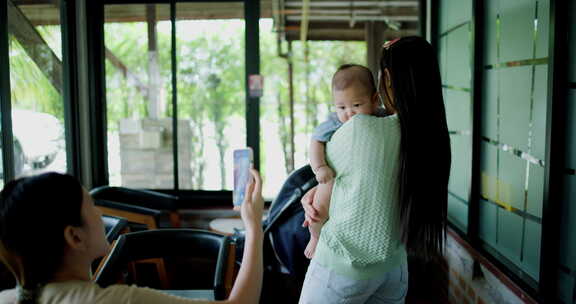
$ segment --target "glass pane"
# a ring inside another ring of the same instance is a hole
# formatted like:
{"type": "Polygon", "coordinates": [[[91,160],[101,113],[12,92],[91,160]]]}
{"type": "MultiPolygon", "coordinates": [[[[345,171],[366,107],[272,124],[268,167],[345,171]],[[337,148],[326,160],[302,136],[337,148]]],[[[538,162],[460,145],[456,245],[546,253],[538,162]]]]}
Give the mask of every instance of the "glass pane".
{"type": "Polygon", "coordinates": [[[576,169],[576,89],[571,89],[573,90],[569,90],[566,115],[566,153],[566,166],[572,169],[576,169]]]}
{"type": "MultiPolygon", "coordinates": [[[[576,22],[569,22],[570,26],[569,33],[569,38],[568,54],[576,54],[576,22]]],[[[569,56],[570,63],[568,63],[569,67],[569,80],[576,83],[576,60],[573,56],[569,56]]],[[[569,14],[568,20],[576,20],[576,1],[568,1],[568,5],[572,7],[568,10],[569,14]]]]}
{"type": "Polygon", "coordinates": [[[520,265],[520,254],[522,238],[522,218],[515,214],[500,208],[498,208],[498,227],[497,244],[496,249],[513,262],[520,265]]]}
{"type": "Polygon", "coordinates": [[[440,34],[445,33],[449,28],[449,24],[448,26],[450,15],[449,17],[450,11],[450,7],[453,1],[441,1],[440,4],[439,10],[440,14],[440,18],[439,23],[440,28],[439,30],[440,34]]]}
{"type": "Polygon", "coordinates": [[[441,19],[441,33],[463,23],[471,20],[472,4],[472,0],[451,0],[447,1],[440,1],[441,19]]]}
{"type": "Polygon", "coordinates": [[[442,81],[443,84],[447,84],[447,80],[448,60],[447,62],[448,49],[447,44],[448,40],[448,36],[443,36],[439,38],[440,51],[439,54],[439,62],[442,81]]]}
{"type": "Polygon", "coordinates": [[[498,92],[499,70],[486,70],[484,74],[484,88],[482,106],[482,116],[481,114],[482,125],[481,130],[482,136],[487,137],[493,140],[498,140],[498,92]]]}
{"type": "Polygon", "coordinates": [[[171,26],[169,20],[169,5],[107,5],[105,9],[106,83],[109,176],[111,185],[139,188],[174,188],[173,170],[171,87],[171,73],[170,52],[171,26]]]}
{"type": "Polygon", "coordinates": [[[479,237],[493,247],[497,246],[496,245],[496,229],[498,220],[497,217],[497,206],[485,200],[480,199],[479,218],[479,237]]]}
{"type": "Polygon", "coordinates": [[[500,179],[498,183],[498,196],[499,202],[512,206],[517,209],[524,210],[525,185],[525,181],[527,161],[509,153],[510,152],[499,151],[499,175],[500,179]]]}
{"type": "Polygon", "coordinates": [[[498,201],[497,193],[498,177],[497,165],[498,151],[496,147],[490,144],[483,142],[481,146],[481,153],[480,157],[481,165],[481,186],[480,184],[482,198],[483,197],[492,201],[498,201]]]}
{"type": "Polygon", "coordinates": [[[499,29],[498,20],[498,16],[500,8],[500,1],[496,0],[490,0],[486,1],[485,24],[485,37],[486,37],[484,45],[485,52],[485,61],[486,65],[492,65],[498,63],[498,53],[497,53],[499,29]]]}
{"type": "Polygon", "coordinates": [[[566,175],[564,186],[564,200],[560,212],[561,216],[560,221],[560,227],[563,227],[560,232],[560,263],[576,271],[576,233],[573,232],[576,231],[576,205],[573,203],[576,202],[576,175],[566,175]]]}
{"type": "Polygon", "coordinates": [[[448,127],[450,131],[470,131],[471,129],[472,110],[470,93],[463,91],[458,90],[446,89],[445,102],[446,112],[448,127]]]}
{"type": "Polygon", "coordinates": [[[501,1],[501,9],[500,13],[501,19],[501,33],[500,56],[500,62],[507,62],[517,60],[533,59],[534,34],[535,0],[517,0],[515,1],[501,1]]]}
{"type": "Polygon", "coordinates": [[[500,142],[510,145],[523,151],[527,151],[529,128],[530,101],[532,69],[529,65],[520,67],[500,69],[500,79],[501,83],[500,88],[500,142]]]}
{"type": "Polygon", "coordinates": [[[470,27],[467,25],[461,27],[447,35],[448,39],[448,53],[447,58],[451,58],[447,62],[447,77],[444,83],[461,88],[471,88],[471,70],[470,47],[470,27]]]}
{"type": "Polygon", "coordinates": [[[178,82],[178,119],[187,127],[179,130],[179,171],[180,189],[211,190],[233,190],[233,150],[246,146],[245,99],[245,53],[244,48],[245,28],[243,2],[235,3],[177,3],[176,23],[178,82]],[[211,19],[207,13],[207,8],[217,16],[229,16],[225,12],[232,14],[230,19],[211,19]]]}
{"type": "Polygon", "coordinates": [[[523,256],[522,269],[532,276],[533,279],[537,280],[539,279],[540,259],[541,230],[541,225],[532,221],[526,220],[525,225],[524,245],[523,252],[523,256]]]}
{"type": "Polygon", "coordinates": [[[545,160],[546,144],[546,126],[547,98],[547,81],[548,65],[539,65],[535,66],[534,81],[533,103],[532,112],[532,145],[531,154],[539,160],[545,160]]]}
{"type": "Polygon", "coordinates": [[[471,170],[471,136],[465,135],[452,135],[451,140],[452,156],[451,173],[449,183],[449,191],[455,195],[466,201],[468,200],[470,188],[471,170]]]}
{"type": "Polygon", "coordinates": [[[463,232],[467,232],[468,212],[468,206],[460,200],[449,194],[448,199],[448,218],[450,222],[460,228],[463,232]]]}
{"type": "Polygon", "coordinates": [[[544,196],[543,197],[544,187],[544,176],[545,172],[543,167],[536,165],[530,164],[529,181],[527,199],[527,212],[535,216],[540,217],[542,216],[542,207],[544,196]]]}
{"type": "Polygon", "coordinates": [[[62,60],[62,43],[60,22],[59,7],[53,4],[42,4],[14,5],[12,1],[8,1],[9,54],[12,110],[12,125],[14,140],[14,163],[16,177],[48,171],[66,172],[67,168],[66,159],[66,147],[64,131],[64,114],[62,60]]]}
{"type": "Polygon", "coordinates": [[[537,1],[538,5],[537,30],[536,53],[536,58],[541,58],[548,57],[549,39],[548,40],[549,35],[550,11],[550,1],[537,1]]]}
{"type": "MultiPolygon", "coordinates": [[[[366,64],[366,42],[330,41],[308,41],[309,50],[308,67],[305,61],[303,44],[298,41],[293,41],[292,48],[294,95],[294,142],[297,143],[294,148],[294,169],[299,168],[309,163],[308,156],[308,145],[312,132],[316,126],[326,119],[327,115],[333,109],[331,89],[331,80],[334,73],[340,65],[347,63],[366,64]]],[[[290,136],[290,108],[288,62],[284,59],[278,57],[276,41],[277,33],[271,32],[272,20],[261,20],[260,30],[261,71],[265,79],[265,90],[261,102],[261,168],[266,180],[264,191],[265,197],[271,198],[275,196],[288,173],[292,171],[290,136]]],[[[283,44],[283,50],[287,52],[287,45],[283,44]]]]}

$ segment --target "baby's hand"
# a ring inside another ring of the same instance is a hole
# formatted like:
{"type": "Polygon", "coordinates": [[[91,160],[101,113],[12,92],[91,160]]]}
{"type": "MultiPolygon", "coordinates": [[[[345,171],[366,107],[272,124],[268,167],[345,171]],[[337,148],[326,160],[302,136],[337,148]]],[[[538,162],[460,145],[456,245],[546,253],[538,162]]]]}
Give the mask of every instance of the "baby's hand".
{"type": "Polygon", "coordinates": [[[315,175],[316,173],[316,178],[319,183],[323,184],[327,183],[333,179],[334,177],[334,172],[329,166],[325,165],[317,169],[315,175]]]}

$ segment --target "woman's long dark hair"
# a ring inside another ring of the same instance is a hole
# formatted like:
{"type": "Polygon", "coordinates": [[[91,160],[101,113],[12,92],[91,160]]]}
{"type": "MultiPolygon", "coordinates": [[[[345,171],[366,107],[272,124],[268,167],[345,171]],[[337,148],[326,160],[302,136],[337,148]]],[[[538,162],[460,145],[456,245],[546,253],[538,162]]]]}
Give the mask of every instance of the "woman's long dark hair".
{"type": "MultiPolygon", "coordinates": [[[[429,258],[435,257],[442,253],[446,232],[447,193],[451,161],[450,139],[447,127],[440,74],[435,52],[430,44],[422,37],[404,37],[383,47],[380,64],[381,74],[384,79],[387,69],[390,75],[393,94],[393,105],[397,112],[401,129],[399,206],[398,210],[401,238],[410,253],[429,258]]],[[[386,81],[381,79],[380,87],[384,86],[386,81]]]]}
{"type": "Polygon", "coordinates": [[[19,296],[19,303],[35,303],[42,287],[51,280],[61,265],[65,247],[64,229],[68,226],[82,226],[81,210],[83,198],[82,186],[73,176],[55,173],[46,173],[37,176],[21,178],[7,183],[0,193],[0,259],[15,276],[20,291],[19,296]]]}

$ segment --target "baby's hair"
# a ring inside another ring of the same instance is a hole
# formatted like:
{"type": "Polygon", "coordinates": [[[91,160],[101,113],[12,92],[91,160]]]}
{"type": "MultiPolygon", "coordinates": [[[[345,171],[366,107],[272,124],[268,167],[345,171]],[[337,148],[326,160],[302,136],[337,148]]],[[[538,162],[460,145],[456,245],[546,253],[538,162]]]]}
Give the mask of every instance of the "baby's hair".
{"type": "Polygon", "coordinates": [[[369,92],[369,96],[373,96],[376,92],[375,81],[372,72],[366,67],[361,65],[355,64],[345,64],[340,66],[334,74],[332,81],[332,88],[339,91],[344,90],[352,86],[359,86],[366,91],[369,92]]]}

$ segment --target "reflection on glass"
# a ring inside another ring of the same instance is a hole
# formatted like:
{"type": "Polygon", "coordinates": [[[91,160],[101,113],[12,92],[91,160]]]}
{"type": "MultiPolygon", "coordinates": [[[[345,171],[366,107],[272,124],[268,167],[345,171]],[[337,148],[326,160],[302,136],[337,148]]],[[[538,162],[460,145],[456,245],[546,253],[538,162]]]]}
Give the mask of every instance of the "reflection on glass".
{"type": "Polygon", "coordinates": [[[110,5],[105,7],[105,33],[106,83],[109,172],[110,184],[139,188],[174,188],[172,136],[172,111],[170,105],[171,85],[170,44],[171,30],[168,5],[110,5]]]}
{"type": "Polygon", "coordinates": [[[13,147],[14,151],[14,164],[16,177],[48,171],[66,172],[66,147],[64,133],[64,116],[63,93],[62,55],[61,48],[62,44],[59,9],[55,4],[42,4],[14,5],[13,1],[7,1],[8,13],[9,45],[10,77],[12,109],[12,128],[14,139],[13,147]]]}

